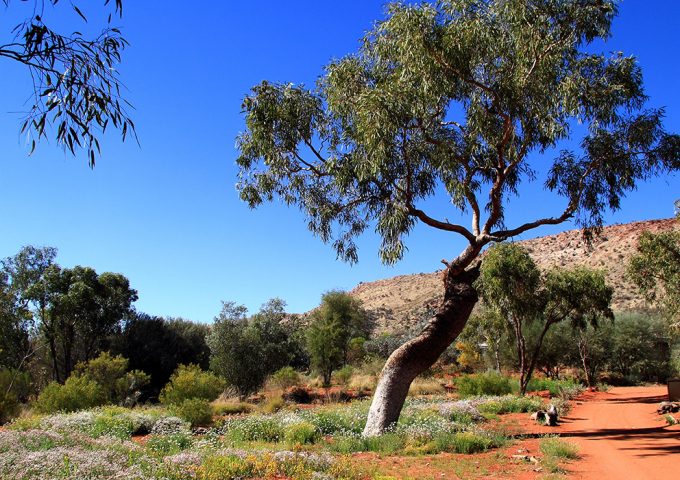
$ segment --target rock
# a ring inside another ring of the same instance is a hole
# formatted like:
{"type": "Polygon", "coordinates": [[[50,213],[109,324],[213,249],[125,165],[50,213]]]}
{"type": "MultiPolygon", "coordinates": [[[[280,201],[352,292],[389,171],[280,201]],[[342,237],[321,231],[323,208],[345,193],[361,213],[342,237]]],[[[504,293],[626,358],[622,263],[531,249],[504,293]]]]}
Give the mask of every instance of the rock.
{"type": "Polygon", "coordinates": [[[680,403],[676,402],[669,402],[665,401],[660,403],[657,409],[657,412],[659,415],[669,413],[674,413],[679,411],[680,409],[680,403]]]}

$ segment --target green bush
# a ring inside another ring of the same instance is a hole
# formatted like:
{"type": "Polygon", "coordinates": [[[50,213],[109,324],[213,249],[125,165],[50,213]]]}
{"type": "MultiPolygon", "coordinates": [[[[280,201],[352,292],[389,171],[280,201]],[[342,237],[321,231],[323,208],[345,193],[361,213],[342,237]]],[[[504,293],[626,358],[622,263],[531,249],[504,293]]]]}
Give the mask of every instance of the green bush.
{"type": "Polygon", "coordinates": [[[5,393],[4,391],[0,391],[0,424],[5,423],[14,418],[18,416],[20,412],[20,406],[17,398],[14,394],[10,393],[5,393]]]}
{"type": "Polygon", "coordinates": [[[65,384],[61,385],[56,382],[50,383],[42,392],[37,401],[36,410],[40,413],[51,414],[59,411],[70,412],[83,409],[91,408],[102,405],[106,402],[106,394],[103,387],[87,376],[83,376],[75,374],[66,380],[65,384]]]}
{"type": "Polygon", "coordinates": [[[202,371],[200,367],[196,365],[180,365],[171,377],[170,382],[162,389],[159,399],[163,405],[181,405],[185,400],[197,398],[203,399],[209,402],[215,400],[223,390],[225,386],[224,381],[220,379],[210,372],[202,371]]]}
{"type": "Polygon", "coordinates": [[[347,385],[349,382],[354,372],[354,368],[348,365],[336,371],[334,374],[336,382],[342,385],[347,385]]]}
{"type": "Polygon", "coordinates": [[[205,399],[197,398],[190,399],[185,399],[180,405],[176,405],[171,408],[171,413],[194,425],[200,425],[204,426],[212,423],[212,418],[213,410],[209,403],[205,399]]]}
{"type": "Polygon", "coordinates": [[[213,413],[215,415],[232,415],[237,414],[250,413],[254,409],[253,405],[249,404],[245,402],[241,402],[237,403],[220,403],[212,405],[213,413]]]}
{"type": "Polygon", "coordinates": [[[477,375],[463,375],[456,380],[456,384],[458,388],[458,393],[463,397],[484,395],[497,396],[508,395],[512,390],[509,377],[502,376],[494,373],[489,374],[477,375]]]}
{"type": "Polygon", "coordinates": [[[282,368],[276,372],[272,376],[272,382],[277,388],[284,389],[295,386],[299,385],[300,381],[300,377],[299,373],[289,366],[282,368]]]}
{"type": "Polygon", "coordinates": [[[578,459],[579,455],[579,447],[577,443],[567,441],[555,436],[548,436],[539,440],[539,450],[547,457],[566,459],[572,459],[570,460],[578,459]]]}
{"type": "Polygon", "coordinates": [[[284,435],[284,440],[290,444],[313,444],[320,438],[320,431],[308,422],[302,422],[300,423],[294,423],[287,428],[284,435]]]}
{"type": "Polygon", "coordinates": [[[109,401],[115,403],[123,402],[127,397],[132,396],[150,382],[150,376],[141,371],[137,370],[128,372],[128,360],[121,355],[113,357],[107,352],[102,352],[99,357],[86,363],[80,361],[76,367],[76,371],[93,379],[103,387],[109,401]]]}

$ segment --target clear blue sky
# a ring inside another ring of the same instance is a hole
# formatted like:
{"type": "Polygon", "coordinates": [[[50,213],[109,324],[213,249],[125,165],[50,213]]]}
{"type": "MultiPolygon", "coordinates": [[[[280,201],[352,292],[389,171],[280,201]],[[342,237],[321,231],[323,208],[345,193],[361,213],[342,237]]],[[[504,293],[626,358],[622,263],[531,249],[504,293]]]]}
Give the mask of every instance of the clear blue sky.
{"type": "MultiPolygon", "coordinates": [[[[299,211],[270,203],[252,212],[236,196],[235,137],[245,128],[239,106],[248,89],[264,79],[311,85],[329,60],[356,51],[360,37],[384,14],[382,1],[311,1],[207,2],[124,0],[124,18],[115,21],[130,44],[119,68],[131,102],[142,148],[130,141],[123,144],[114,130],[108,132],[94,170],[89,169],[84,153],[74,159],[53,143],[42,142],[31,157],[19,132],[21,112],[31,93],[28,72],[9,60],[0,59],[0,182],[0,258],[15,254],[23,245],[47,245],[59,248],[58,263],[66,268],[80,264],[126,275],[139,293],[136,309],[153,315],[182,317],[208,323],[220,311],[220,299],[246,305],[252,314],[271,297],[282,297],[291,312],[305,312],[318,304],[322,293],[332,288],[352,289],[356,284],[403,274],[433,271],[441,267],[440,259],[453,259],[464,245],[458,238],[420,225],[406,242],[410,250],[396,267],[381,266],[377,254],[379,239],[371,233],[360,240],[360,264],[353,266],[335,260],[335,252],[310,234],[299,211]]],[[[674,0],[626,0],[621,4],[612,39],[601,50],[636,54],[643,68],[650,107],[667,106],[667,129],[680,133],[679,58],[680,1],[674,0]]],[[[677,177],[654,180],[629,196],[621,211],[607,217],[608,224],[671,217],[674,199],[680,198],[680,182],[677,177]]],[[[559,212],[564,203],[542,190],[542,179],[525,187],[522,198],[511,200],[508,211],[508,225],[559,212]]],[[[0,16],[0,43],[5,43],[18,18],[26,12],[26,3],[15,1],[0,16]]],[[[87,30],[64,1],[45,15],[45,19],[87,30]]],[[[101,0],[79,1],[92,27],[102,24],[101,0]]],[[[541,228],[522,238],[531,238],[574,228],[573,223],[557,228],[541,228]]]]}

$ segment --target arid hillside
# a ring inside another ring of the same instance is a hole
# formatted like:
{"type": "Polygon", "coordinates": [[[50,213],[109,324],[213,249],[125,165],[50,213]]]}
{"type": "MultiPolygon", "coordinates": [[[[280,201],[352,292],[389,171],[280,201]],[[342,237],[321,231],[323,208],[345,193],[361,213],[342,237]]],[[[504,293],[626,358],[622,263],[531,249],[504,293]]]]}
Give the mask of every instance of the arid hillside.
{"type": "MultiPolygon", "coordinates": [[[[613,310],[618,311],[645,306],[645,302],[637,293],[635,287],[626,279],[625,270],[628,259],[634,252],[639,234],[646,230],[656,233],[679,227],[675,218],[660,220],[652,220],[605,227],[589,248],[585,245],[580,229],[554,235],[518,242],[526,247],[540,268],[547,269],[554,265],[570,268],[579,265],[605,269],[608,283],[615,288],[613,310]]],[[[442,270],[432,273],[400,276],[368,283],[362,283],[349,293],[361,299],[372,321],[374,335],[387,331],[400,333],[427,316],[437,307],[443,295],[442,270]]]]}

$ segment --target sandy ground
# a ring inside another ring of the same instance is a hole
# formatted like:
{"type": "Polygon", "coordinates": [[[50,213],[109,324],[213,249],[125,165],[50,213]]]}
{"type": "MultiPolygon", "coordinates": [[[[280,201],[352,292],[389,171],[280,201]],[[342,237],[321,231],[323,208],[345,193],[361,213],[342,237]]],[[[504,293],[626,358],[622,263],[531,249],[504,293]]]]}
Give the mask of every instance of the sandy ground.
{"type": "Polygon", "coordinates": [[[663,386],[648,387],[623,387],[613,388],[605,393],[592,394],[576,404],[568,416],[562,418],[560,426],[554,432],[574,440],[581,446],[582,459],[568,464],[569,477],[589,480],[602,479],[671,480],[680,479],[680,425],[668,426],[663,416],[659,416],[656,411],[658,403],[667,399],[667,388],[663,386]]]}

